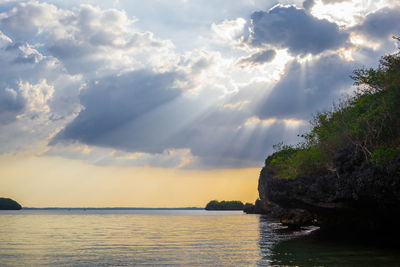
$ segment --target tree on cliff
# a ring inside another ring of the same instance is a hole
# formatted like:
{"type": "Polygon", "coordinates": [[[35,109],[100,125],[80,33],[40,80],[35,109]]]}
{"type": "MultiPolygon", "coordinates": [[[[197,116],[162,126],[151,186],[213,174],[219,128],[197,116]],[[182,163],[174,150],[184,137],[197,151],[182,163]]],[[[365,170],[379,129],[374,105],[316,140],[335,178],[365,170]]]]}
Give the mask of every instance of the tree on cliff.
{"type": "MultiPolygon", "coordinates": [[[[361,149],[364,155],[364,160],[384,167],[400,157],[400,52],[383,56],[377,68],[365,68],[354,70],[352,77],[357,88],[352,97],[349,97],[333,107],[332,111],[318,113],[312,122],[313,128],[309,133],[302,135],[304,142],[291,146],[281,144],[274,147],[276,152],[266,159],[266,166],[273,170],[277,177],[288,178],[294,178],[319,174],[333,170],[333,157],[340,150],[350,145],[361,149]]],[[[394,39],[400,41],[399,37],[394,39]]]]}
{"type": "Polygon", "coordinates": [[[22,208],[20,204],[13,200],[9,198],[0,198],[0,210],[20,210],[22,208]]]}

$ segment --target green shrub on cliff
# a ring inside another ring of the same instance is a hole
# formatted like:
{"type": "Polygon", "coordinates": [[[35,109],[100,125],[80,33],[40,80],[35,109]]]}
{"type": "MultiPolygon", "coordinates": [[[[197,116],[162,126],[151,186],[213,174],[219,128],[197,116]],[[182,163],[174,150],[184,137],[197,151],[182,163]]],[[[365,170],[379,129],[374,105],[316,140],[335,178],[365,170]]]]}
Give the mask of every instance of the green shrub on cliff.
{"type": "Polygon", "coordinates": [[[369,160],[373,163],[377,165],[383,166],[389,162],[393,162],[400,153],[400,147],[388,147],[383,145],[373,151],[369,160]]]}
{"type": "Polygon", "coordinates": [[[333,166],[332,161],[333,157],[337,151],[350,144],[358,147],[363,151],[365,160],[378,165],[384,165],[394,160],[400,156],[400,52],[395,54],[383,56],[377,69],[359,69],[354,71],[352,77],[355,81],[357,88],[353,96],[343,100],[330,111],[317,114],[312,122],[313,128],[309,133],[302,135],[305,141],[295,146],[289,146],[281,144],[275,147],[276,152],[266,160],[266,166],[274,172],[276,177],[291,178],[320,174],[327,171],[333,166]]]}
{"type": "Polygon", "coordinates": [[[301,144],[295,147],[285,145],[278,148],[279,150],[274,153],[272,157],[267,158],[266,162],[266,166],[272,168],[279,177],[291,178],[295,178],[301,176],[305,176],[317,173],[323,173],[330,166],[325,154],[316,146],[308,146],[304,144],[301,144]]]}

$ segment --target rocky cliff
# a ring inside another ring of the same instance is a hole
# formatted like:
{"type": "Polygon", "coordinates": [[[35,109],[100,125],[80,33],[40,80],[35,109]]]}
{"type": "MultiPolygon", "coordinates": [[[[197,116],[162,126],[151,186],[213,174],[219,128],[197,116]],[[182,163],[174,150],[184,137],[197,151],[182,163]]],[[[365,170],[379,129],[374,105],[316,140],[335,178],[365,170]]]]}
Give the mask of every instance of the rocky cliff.
{"type": "Polygon", "coordinates": [[[400,159],[384,167],[371,164],[365,158],[361,150],[356,147],[349,146],[337,152],[333,161],[336,168],[320,176],[304,177],[293,179],[284,179],[275,177],[275,173],[267,165],[263,168],[260,174],[258,189],[260,198],[263,205],[263,213],[268,213],[280,219],[282,223],[292,227],[314,224],[319,226],[323,229],[344,229],[352,231],[359,230],[363,231],[370,230],[375,232],[398,231],[397,215],[400,214],[400,159]]]}

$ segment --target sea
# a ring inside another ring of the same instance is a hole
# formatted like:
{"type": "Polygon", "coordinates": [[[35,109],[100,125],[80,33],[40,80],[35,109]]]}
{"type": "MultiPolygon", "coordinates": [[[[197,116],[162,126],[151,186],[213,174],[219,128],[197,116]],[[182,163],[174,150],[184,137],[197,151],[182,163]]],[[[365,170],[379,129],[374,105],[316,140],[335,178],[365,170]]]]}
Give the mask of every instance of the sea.
{"type": "Polygon", "coordinates": [[[323,241],[312,238],[314,229],[310,228],[297,231],[290,231],[284,228],[276,221],[266,216],[245,214],[241,211],[211,211],[192,209],[23,209],[19,211],[0,211],[0,266],[400,266],[400,254],[398,250],[353,243],[323,241]]]}

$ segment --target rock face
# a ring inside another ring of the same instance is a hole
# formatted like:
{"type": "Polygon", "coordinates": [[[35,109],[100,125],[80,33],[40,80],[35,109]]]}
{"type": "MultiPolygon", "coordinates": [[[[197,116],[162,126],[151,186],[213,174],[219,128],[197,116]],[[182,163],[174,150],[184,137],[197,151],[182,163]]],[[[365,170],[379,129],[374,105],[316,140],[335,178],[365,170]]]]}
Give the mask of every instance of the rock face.
{"type": "Polygon", "coordinates": [[[8,198],[0,198],[0,210],[20,210],[22,208],[20,204],[13,200],[8,198]]]}
{"type": "Polygon", "coordinates": [[[247,203],[245,204],[243,208],[243,212],[247,213],[248,214],[260,214],[264,213],[265,208],[262,201],[259,199],[258,198],[255,202],[255,204],[247,203]]]}
{"type": "Polygon", "coordinates": [[[334,229],[359,230],[363,231],[370,230],[375,232],[393,230],[399,232],[397,216],[400,212],[400,159],[385,167],[373,165],[366,161],[363,152],[352,145],[336,153],[334,159],[335,171],[328,171],[325,175],[314,177],[305,177],[291,180],[274,178],[274,173],[267,166],[263,168],[260,174],[258,189],[261,201],[265,207],[262,213],[269,213],[280,219],[282,223],[295,227],[312,224],[318,225],[323,229],[334,229]]]}

